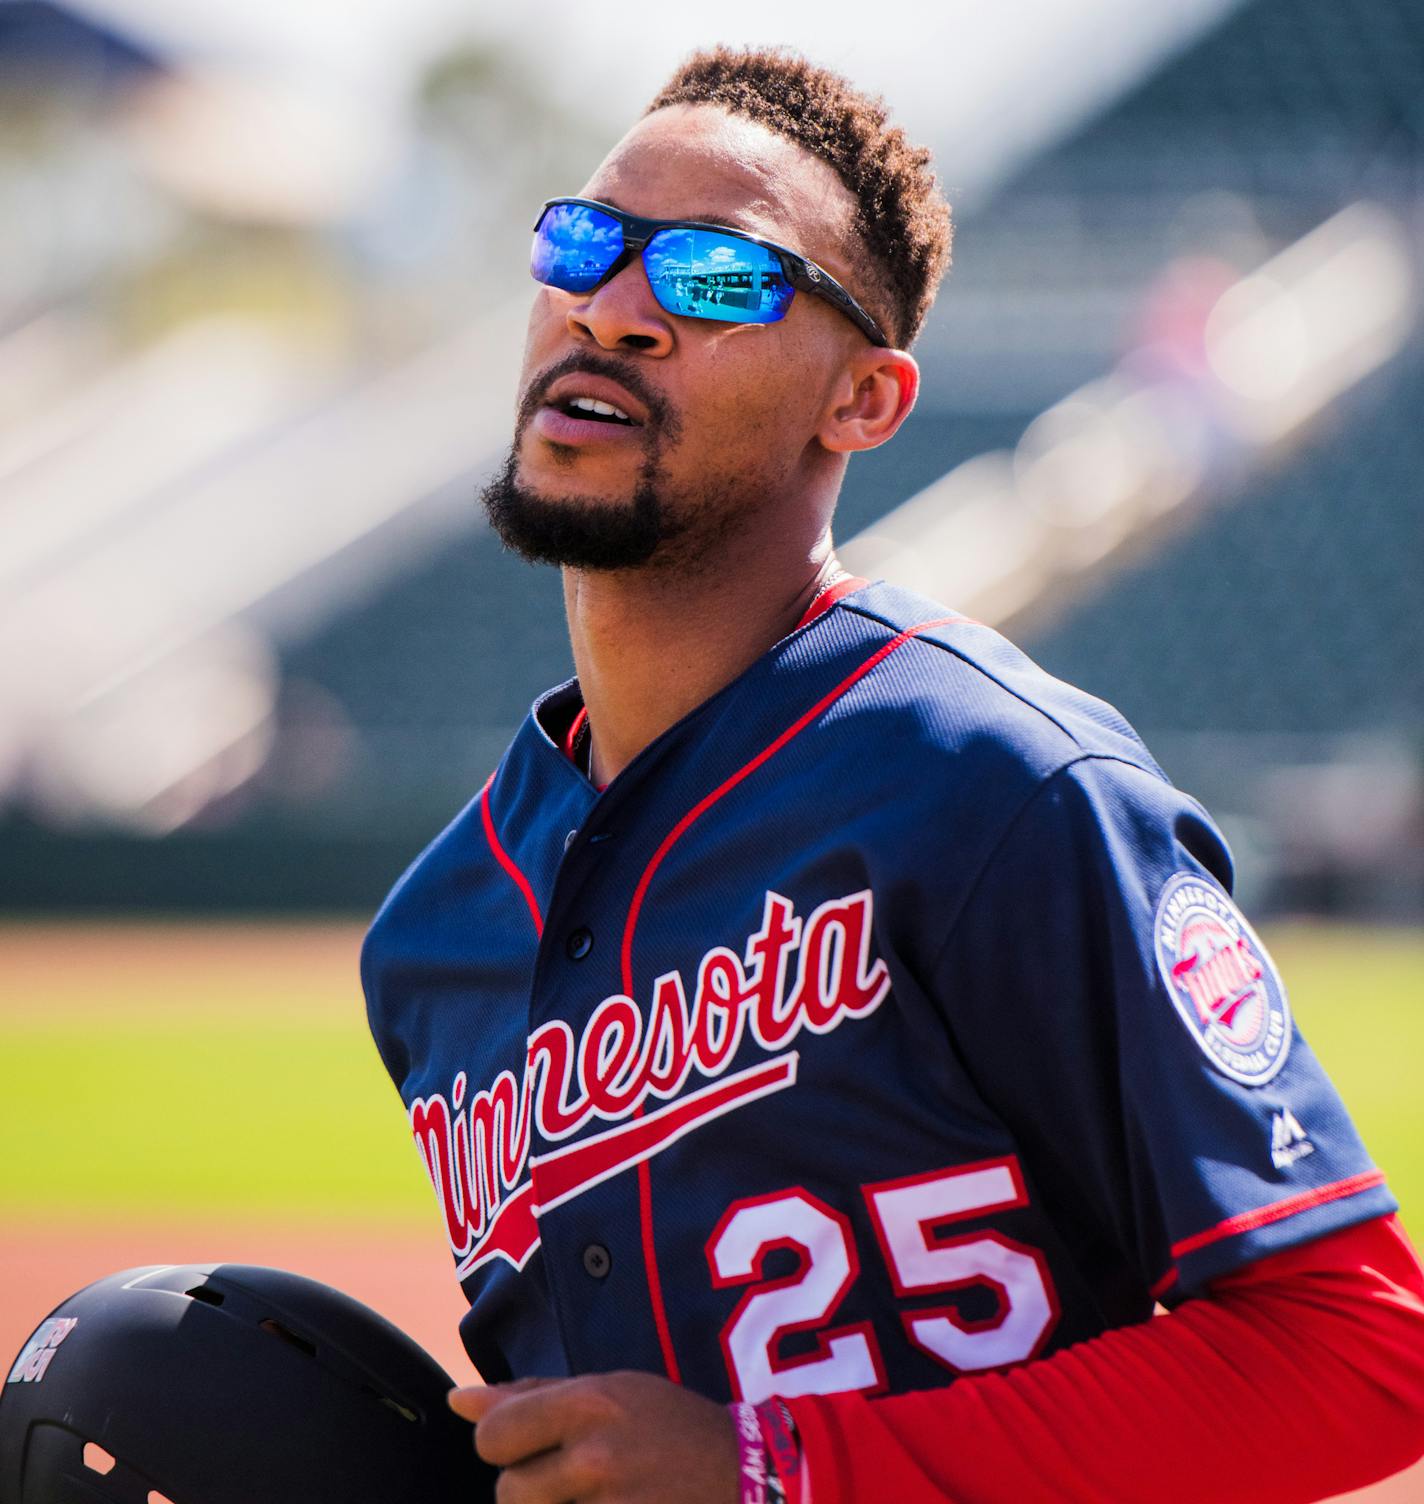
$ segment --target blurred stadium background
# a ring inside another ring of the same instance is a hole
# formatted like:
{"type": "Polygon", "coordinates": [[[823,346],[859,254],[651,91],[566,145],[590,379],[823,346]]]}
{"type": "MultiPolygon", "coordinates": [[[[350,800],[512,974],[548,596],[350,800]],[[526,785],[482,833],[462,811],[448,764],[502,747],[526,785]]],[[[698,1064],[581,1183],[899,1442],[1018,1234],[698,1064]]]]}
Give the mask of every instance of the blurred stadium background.
{"type": "MultiPolygon", "coordinates": [[[[931,143],[958,216],[957,263],[919,348],[926,394],[896,443],[853,464],[840,513],[844,557],[860,572],[903,580],[1004,629],[1044,665],[1120,706],[1178,783],[1206,801],[1233,839],[1245,902],[1271,933],[1299,1010],[1417,1226],[1424,1225],[1424,229],[1424,8],[1415,0],[1104,0],[941,3],[906,27],[868,35],[862,7],[723,4],[710,24],[676,7],[540,5],[515,18],[445,0],[184,6],[166,0],[0,1],[0,1142],[0,1344],[16,1347],[50,1300],[122,1263],[231,1256],[301,1268],[371,1299],[457,1368],[456,1291],[398,1106],[364,1039],[354,963],[361,924],[409,859],[479,787],[537,689],[570,673],[557,580],[505,556],[484,528],[473,492],[506,443],[524,307],[526,236],[538,202],[576,187],[682,53],[707,40],[786,42],[884,92],[912,135],[931,143]]],[[[1392,1496],[1424,1499],[1421,1477],[1392,1496]]]]}

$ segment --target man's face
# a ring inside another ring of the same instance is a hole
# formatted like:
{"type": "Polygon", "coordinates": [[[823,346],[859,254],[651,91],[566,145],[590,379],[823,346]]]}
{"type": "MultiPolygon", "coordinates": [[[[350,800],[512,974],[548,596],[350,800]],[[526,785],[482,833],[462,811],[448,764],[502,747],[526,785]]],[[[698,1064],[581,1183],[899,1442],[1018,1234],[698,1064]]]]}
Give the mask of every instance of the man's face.
{"type": "MultiPolygon", "coordinates": [[[[728,324],[669,315],[654,297],[639,257],[588,295],[540,287],[529,322],[514,446],[504,472],[485,492],[491,519],[507,543],[529,557],[577,567],[692,566],[714,554],[717,540],[733,532],[775,527],[805,491],[809,474],[828,460],[815,435],[847,357],[866,342],[855,326],[820,299],[797,293],[784,320],[771,325],[728,324]],[[569,413],[570,404],[581,395],[613,405],[634,419],[627,425],[569,413]]],[[[810,257],[855,293],[863,293],[848,257],[854,200],[827,164],[754,122],[703,105],[667,107],[637,123],[579,193],[647,218],[713,220],[769,237],[810,257]]]]}

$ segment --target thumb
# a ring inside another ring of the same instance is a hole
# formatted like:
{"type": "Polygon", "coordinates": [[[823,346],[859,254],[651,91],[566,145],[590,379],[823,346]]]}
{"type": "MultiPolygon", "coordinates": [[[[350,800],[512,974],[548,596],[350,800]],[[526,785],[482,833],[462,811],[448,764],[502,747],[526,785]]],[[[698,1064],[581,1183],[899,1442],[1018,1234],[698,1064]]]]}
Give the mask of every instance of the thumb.
{"type": "Polygon", "coordinates": [[[525,1378],[502,1384],[457,1387],[447,1393],[447,1403],[456,1414],[476,1424],[502,1404],[519,1395],[558,1382],[557,1380],[541,1378],[525,1378]]]}

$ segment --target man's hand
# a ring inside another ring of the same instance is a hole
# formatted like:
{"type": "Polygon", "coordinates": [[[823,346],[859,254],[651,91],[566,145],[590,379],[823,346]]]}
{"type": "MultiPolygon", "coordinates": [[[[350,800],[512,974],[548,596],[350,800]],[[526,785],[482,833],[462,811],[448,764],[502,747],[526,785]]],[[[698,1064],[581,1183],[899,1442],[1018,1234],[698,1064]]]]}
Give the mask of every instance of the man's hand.
{"type": "Polygon", "coordinates": [[[453,1390],[449,1401],[455,1412],[476,1424],[476,1449],[482,1458],[503,1470],[497,1489],[498,1504],[689,1504],[736,1504],[739,1494],[739,1454],[733,1423],[726,1408],[658,1377],[635,1371],[566,1379],[527,1379],[508,1384],[453,1390]]]}

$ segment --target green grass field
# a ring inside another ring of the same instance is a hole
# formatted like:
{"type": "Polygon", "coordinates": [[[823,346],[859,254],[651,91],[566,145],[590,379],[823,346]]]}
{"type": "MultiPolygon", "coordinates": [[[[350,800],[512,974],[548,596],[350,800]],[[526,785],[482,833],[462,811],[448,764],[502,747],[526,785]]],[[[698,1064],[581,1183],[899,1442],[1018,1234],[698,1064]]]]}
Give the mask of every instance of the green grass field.
{"type": "Polygon", "coordinates": [[[193,929],[119,927],[93,934],[57,927],[0,929],[0,977],[16,957],[25,988],[0,1014],[0,1220],[91,1214],[105,1219],[196,1214],[321,1222],[343,1217],[435,1227],[432,1194],[408,1135],[404,1110],[367,1034],[355,967],[360,931],[232,926],[193,929]]]}
{"type": "MultiPolygon", "coordinates": [[[[209,943],[190,931],[182,944],[128,930],[115,946],[55,944],[60,931],[0,930],[0,976],[25,979],[23,1001],[0,1004],[0,1221],[39,1216],[211,1213],[434,1224],[430,1192],[407,1134],[403,1111],[367,1036],[353,968],[358,933],[325,930],[306,965],[300,931],[280,931],[280,943],[264,943],[261,931],[213,927],[209,943]]],[[[1299,926],[1268,934],[1304,1031],[1338,1084],[1417,1232],[1424,1228],[1424,939],[1417,933],[1299,926]]]]}

